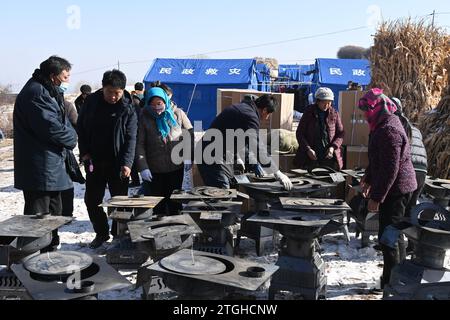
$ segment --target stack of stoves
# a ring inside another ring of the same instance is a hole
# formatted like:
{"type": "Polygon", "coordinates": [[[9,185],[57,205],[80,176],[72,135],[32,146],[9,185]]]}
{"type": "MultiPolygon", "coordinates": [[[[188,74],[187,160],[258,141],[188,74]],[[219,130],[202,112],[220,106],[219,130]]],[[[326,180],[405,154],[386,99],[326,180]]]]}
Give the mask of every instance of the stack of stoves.
{"type": "Polygon", "coordinates": [[[136,246],[137,250],[147,253],[151,260],[148,261],[138,269],[136,288],[143,287],[143,299],[148,300],[152,300],[161,295],[167,294],[170,292],[160,277],[154,276],[148,268],[152,264],[177,251],[184,248],[192,248],[194,236],[201,234],[202,231],[189,215],[179,215],[175,216],[156,217],[151,220],[145,220],[127,223],[130,232],[131,240],[136,246]]]}
{"type": "Polygon", "coordinates": [[[183,191],[175,192],[170,199],[186,203],[181,213],[190,215],[202,230],[202,234],[198,235],[195,239],[194,247],[196,250],[218,254],[232,256],[234,251],[234,243],[237,236],[238,225],[237,220],[242,208],[242,202],[230,201],[237,199],[238,195],[237,191],[232,189],[227,190],[210,187],[198,187],[189,192],[183,191]]]}
{"type": "Polygon", "coordinates": [[[256,245],[256,251],[258,256],[262,255],[266,244],[273,243],[273,230],[269,228],[247,221],[254,214],[269,209],[271,205],[278,203],[280,197],[287,197],[291,196],[300,197],[330,197],[335,185],[325,182],[309,178],[292,178],[293,188],[291,191],[286,191],[280,182],[253,182],[247,183],[241,180],[239,185],[239,189],[250,196],[254,202],[254,206],[250,206],[241,221],[241,226],[238,235],[237,245],[239,245],[240,237],[244,236],[254,240],[256,245]]]}
{"type": "Polygon", "coordinates": [[[384,289],[384,298],[395,300],[425,299],[430,300],[450,300],[450,212],[438,204],[428,203],[422,203],[414,208],[411,214],[411,221],[400,229],[414,245],[414,253],[411,260],[406,260],[401,263],[392,270],[390,282],[384,289]]]}
{"type": "Polygon", "coordinates": [[[136,269],[148,260],[148,253],[137,249],[135,244],[132,243],[128,228],[128,223],[134,221],[139,221],[151,219],[153,215],[153,208],[164,198],[158,197],[150,197],[134,196],[132,197],[121,196],[114,197],[103,204],[102,206],[108,208],[109,217],[113,220],[113,228],[114,240],[107,250],[106,256],[108,263],[118,269],[136,269]]]}
{"type": "Polygon", "coordinates": [[[11,265],[19,263],[25,258],[50,245],[52,240],[52,232],[72,220],[72,218],[51,216],[49,215],[38,215],[34,216],[15,216],[7,220],[0,223],[0,266],[5,266],[0,268],[0,300],[27,300],[32,298],[21,281],[11,269],[11,265]]]}
{"type": "Polygon", "coordinates": [[[100,292],[123,289],[132,285],[114,269],[106,263],[105,259],[99,257],[95,257],[79,252],[61,252],[52,252],[30,257],[24,260],[23,264],[17,264],[12,266],[12,270],[27,290],[33,299],[38,300],[95,300],[100,292]]]}
{"type": "Polygon", "coordinates": [[[247,220],[278,231],[283,235],[277,265],[281,269],[273,276],[269,293],[269,298],[274,299],[282,292],[288,292],[298,298],[309,300],[314,300],[325,298],[326,290],[325,264],[319,252],[318,239],[325,234],[335,232],[342,227],[342,219],[350,208],[343,200],[319,199],[280,198],[283,210],[277,209],[261,211],[247,220]]]}
{"type": "Polygon", "coordinates": [[[277,266],[251,262],[231,257],[204,252],[184,249],[170,256],[163,259],[148,268],[154,272],[154,273],[162,277],[167,286],[177,293],[180,300],[215,300],[228,299],[236,290],[241,291],[250,292],[255,291],[268,281],[278,268],[277,266]]]}
{"type": "Polygon", "coordinates": [[[203,233],[197,236],[194,248],[199,251],[208,252],[223,255],[233,256],[235,241],[237,237],[238,226],[237,221],[241,212],[242,202],[222,201],[215,202],[205,201],[192,201],[186,205],[181,213],[190,215],[203,231],[203,233]]]}

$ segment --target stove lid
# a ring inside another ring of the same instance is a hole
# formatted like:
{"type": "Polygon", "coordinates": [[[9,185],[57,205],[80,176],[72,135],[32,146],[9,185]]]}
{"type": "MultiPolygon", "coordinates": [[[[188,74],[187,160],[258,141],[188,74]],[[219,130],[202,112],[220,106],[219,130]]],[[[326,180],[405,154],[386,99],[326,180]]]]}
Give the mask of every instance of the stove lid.
{"type": "Polygon", "coordinates": [[[322,227],[329,223],[335,216],[334,215],[316,214],[301,213],[289,211],[281,210],[269,210],[269,214],[256,214],[247,219],[247,222],[253,222],[263,224],[267,226],[274,225],[285,225],[303,227],[322,227]]]}
{"type": "Polygon", "coordinates": [[[92,256],[93,260],[93,265],[86,270],[92,269],[96,271],[89,274],[81,279],[81,290],[68,289],[68,283],[60,281],[39,280],[39,277],[32,277],[30,272],[24,268],[24,264],[15,264],[10,267],[30,294],[34,300],[69,300],[76,299],[106,291],[119,290],[127,288],[132,285],[128,280],[109,265],[107,264],[106,259],[96,256],[92,256]]]}
{"type": "Polygon", "coordinates": [[[148,269],[158,275],[162,276],[169,275],[182,278],[189,278],[192,282],[192,286],[201,285],[203,281],[225,286],[254,291],[270,279],[273,274],[280,268],[275,265],[258,263],[242,259],[215,254],[197,251],[192,251],[187,249],[183,249],[170,256],[171,261],[182,261],[184,265],[180,267],[180,263],[169,265],[169,269],[165,267],[159,262],[148,267],[148,269]],[[211,259],[215,260],[214,267],[207,272],[200,274],[195,274],[199,268],[190,268],[185,266],[192,262],[192,254],[194,254],[194,259],[201,259],[202,264],[211,263],[211,259]],[[217,274],[210,274],[218,272],[223,268],[223,264],[226,268],[225,271],[217,274]],[[189,273],[181,273],[168,269],[182,270],[189,273]],[[256,277],[254,270],[260,271],[256,277]],[[205,261],[203,258],[207,258],[205,261]]]}
{"type": "Polygon", "coordinates": [[[52,276],[66,276],[87,269],[93,262],[93,258],[85,253],[68,251],[66,252],[61,251],[59,252],[51,252],[35,256],[28,259],[23,263],[25,269],[37,275],[52,276]]]}
{"type": "Polygon", "coordinates": [[[69,217],[53,216],[28,216],[18,215],[20,216],[15,216],[7,220],[0,223],[0,237],[10,237],[39,238],[43,237],[54,230],[56,230],[67,223],[74,219],[69,217]]]}
{"type": "Polygon", "coordinates": [[[348,204],[344,201],[339,199],[315,199],[313,198],[303,199],[292,197],[280,197],[280,201],[283,208],[287,209],[300,210],[319,210],[340,211],[344,210],[349,212],[351,209],[348,204]]]}
{"type": "Polygon", "coordinates": [[[148,241],[162,235],[175,233],[181,236],[185,236],[193,234],[201,234],[202,230],[189,215],[179,215],[175,216],[170,216],[162,217],[158,220],[146,220],[131,222],[127,223],[132,242],[139,242],[148,241]]]}
{"type": "Polygon", "coordinates": [[[223,273],[226,269],[226,265],[222,262],[212,257],[202,256],[198,256],[194,255],[192,250],[192,255],[172,255],[161,260],[160,265],[164,268],[168,270],[182,274],[193,275],[215,275],[223,273]]]}
{"type": "Polygon", "coordinates": [[[120,207],[127,208],[146,208],[151,209],[155,207],[165,198],[161,197],[138,197],[138,198],[123,196],[118,196],[110,199],[99,206],[104,207],[109,207],[116,208],[120,207]]]}
{"type": "Polygon", "coordinates": [[[264,192],[270,194],[285,194],[306,193],[311,193],[320,190],[328,188],[332,188],[336,187],[336,185],[325,182],[309,178],[295,178],[290,180],[293,184],[293,188],[291,191],[287,191],[280,182],[258,182],[246,184],[241,184],[247,191],[252,192],[250,191],[264,192]]]}
{"type": "Polygon", "coordinates": [[[171,199],[174,200],[192,200],[213,199],[218,199],[216,200],[225,199],[233,199],[237,198],[237,191],[233,189],[225,189],[203,186],[205,187],[199,187],[195,188],[190,191],[176,191],[172,194],[171,199]]]}

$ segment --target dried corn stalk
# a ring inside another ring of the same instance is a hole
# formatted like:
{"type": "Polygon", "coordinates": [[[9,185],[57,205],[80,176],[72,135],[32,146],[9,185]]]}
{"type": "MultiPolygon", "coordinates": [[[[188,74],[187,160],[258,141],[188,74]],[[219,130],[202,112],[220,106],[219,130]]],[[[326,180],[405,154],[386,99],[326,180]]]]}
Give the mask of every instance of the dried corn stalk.
{"type": "Polygon", "coordinates": [[[375,35],[374,46],[371,51],[372,75],[372,82],[370,86],[384,88],[386,95],[399,97],[403,104],[405,114],[410,118],[412,122],[417,122],[422,114],[436,107],[448,82],[448,70],[445,65],[445,61],[450,54],[450,37],[443,29],[427,24],[423,21],[415,22],[409,19],[383,23],[375,35]]]}
{"type": "MultiPolygon", "coordinates": [[[[428,173],[433,176],[446,179],[450,179],[450,75],[448,75],[448,82],[449,84],[444,92],[441,100],[435,109],[425,114],[420,120],[420,128],[424,137],[424,141],[428,155],[428,173]]],[[[450,67],[450,57],[447,57],[447,61],[446,65],[450,67]]]]}

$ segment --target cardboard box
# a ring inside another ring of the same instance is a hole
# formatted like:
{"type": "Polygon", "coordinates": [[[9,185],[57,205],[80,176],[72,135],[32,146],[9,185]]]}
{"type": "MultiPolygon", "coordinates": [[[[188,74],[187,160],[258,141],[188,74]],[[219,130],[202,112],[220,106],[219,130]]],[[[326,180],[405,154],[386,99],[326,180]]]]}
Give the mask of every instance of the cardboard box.
{"type": "Polygon", "coordinates": [[[367,91],[341,91],[339,94],[339,113],[345,130],[344,145],[357,146],[361,145],[368,146],[369,132],[370,132],[368,124],[362,111],[358,107],[359,100],[362,98],[367,91]]]}
{"type": "Polygon", "coordinates": [[[369,162],[368,155],[368,148],[365,146],[346,146],[345,168],[347,169],[362,168],[367,168],[369,162]]]}
{"type": "MultiPolygon", "coordinates": [[[[271,93],[275,98],[278,104],[278,108],[277,109],[268,120],[261,123],[261,129],[281,129],[292,130],[293,122],[294,100],[295,95],[293,94],[271,93]]],[[[227,107],[241,102],[245,96],[250,94],[258,96],[268,93],[253,90],[235,89],[218,89],[217,94],[217,115],[219,114],[227,107]]]]}
{"type": "Polygon", "coordinates": [[[277,156],[274,156],[273,158],[275,162],[276,163],[278,159],[278,163],[279,169],[283,172],[289,172],[293,169],[295,169],[293,162],[295,157],[295,154],[281,154],[277,156]]]}

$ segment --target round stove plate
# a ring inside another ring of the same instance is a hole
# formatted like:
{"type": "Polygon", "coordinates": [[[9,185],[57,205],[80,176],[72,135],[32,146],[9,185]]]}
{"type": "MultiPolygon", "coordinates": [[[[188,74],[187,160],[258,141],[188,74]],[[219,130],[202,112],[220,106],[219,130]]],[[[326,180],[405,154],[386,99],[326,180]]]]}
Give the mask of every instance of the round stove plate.
{"type": "Polygon", "coordinates": [[[92,265],[93,261],[92,257],[84,253],[67,251],[68,252],[52,252],[39,255],[31,258],[24,262],[25,269],[35,274],[50,276],[56,276],[69,275],[83,270],[92,265]]]}
{"type": "Polygon", "coordinates": [[[190,255],[172,255],[161,260],[160,265],[167,270],[183,274],[194,275],[215,275],[223,273],[226,269],[226,265],[220,261],[216,259],[210,257],[204,256],[195,256],[194,259],[195,263],[190,255]]]}

